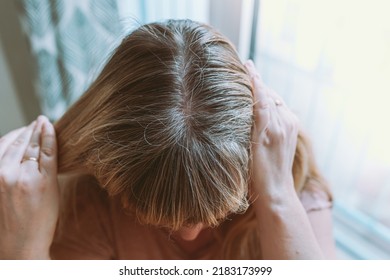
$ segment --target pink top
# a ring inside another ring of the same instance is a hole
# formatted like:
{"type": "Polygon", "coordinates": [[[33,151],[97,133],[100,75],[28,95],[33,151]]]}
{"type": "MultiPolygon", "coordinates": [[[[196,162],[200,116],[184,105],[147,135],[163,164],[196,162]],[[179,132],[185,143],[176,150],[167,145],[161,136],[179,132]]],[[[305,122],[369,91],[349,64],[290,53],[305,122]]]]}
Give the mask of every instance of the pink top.
{"type": "MultiPolygon", "coordinates": [[[[76,201],[74,203],[75,211],[64,216],[63,224],[63,230],[61,234],[57,234],[51,248],[51,256],[55,259],[185,259],[189,258],[164,231],[155,227],[142,225],[124,213],[118,200],[107,197],[104,190],[94,187],[77,187],[76,201]],[[88,191],[79,191],[84,189],[88,191]]],[[[332,205],[326,193],[321,191],[310,192],[304,190],[300,195],[301,202],[307,212],[330,208],[332,205]]],[[[207,258],[206,255],[200,254],[197,258],[207,258]]]]}

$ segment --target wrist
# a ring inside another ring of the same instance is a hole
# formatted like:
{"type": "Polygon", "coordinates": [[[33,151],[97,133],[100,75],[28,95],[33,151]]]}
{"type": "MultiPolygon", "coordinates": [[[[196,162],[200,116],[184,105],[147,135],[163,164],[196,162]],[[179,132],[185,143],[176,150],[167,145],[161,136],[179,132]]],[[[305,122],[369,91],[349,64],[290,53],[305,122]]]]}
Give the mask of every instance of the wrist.
{"type": "Polygon", "coordinates": [[[254,176],[252,180],[252,189],[254,193],[257,196],[261,198],[263,197],[269,199],[275,199],[284,198],[289,195],[295,192],[294,179],[291,173],[290,175],[282,177],[273,176],[276,178],[267,178],[259,176],[254,176]]]}
{"type": "Polygon", "coordinates": [[[49,247],[36,247],[16,246],[5,248],[3,245],[3,248],[0,248],[0,259],[7,260],[46,260],[50,259],[49,247]]]}
{"type": "Polygon", "coordinates": [[[27,251],[22,254],[19,259],[26,260],[51,260],[50,255],[48,250],[37,251],[33,250],[35,251],[27,251]]]}
{"type": "Polygon", "coordinates": [[[261,188],[261,192],[256,190],[255,195],[253,195],[253,205],[256,211],[275,211],[284,211],[297,206],[295,205],[300,204],[298,196],[294,188],[294,182],[288,182],[290,183],[278,184],[269,184],[265,187],[261,188]]]}

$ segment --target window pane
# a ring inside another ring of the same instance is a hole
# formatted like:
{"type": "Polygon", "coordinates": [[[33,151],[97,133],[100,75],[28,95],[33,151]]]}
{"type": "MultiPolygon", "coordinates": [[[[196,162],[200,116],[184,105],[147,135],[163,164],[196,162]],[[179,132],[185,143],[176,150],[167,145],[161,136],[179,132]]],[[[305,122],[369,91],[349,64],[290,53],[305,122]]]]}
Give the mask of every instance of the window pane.
{"type": "Polygon", "coordinates": [[[339,246],[344,248],[354,258],[381,258],[390,257],[385,248],[390,252],[390,211],[389,207],[390,195],[390,145],[390,131],[388,123],[390,112],[388,106],[390,99],[390,18],[388,14],[390,3],[385,0],[364,1],[334,0],[322,1],[300,0],[261,0],[256,61],[264,80],[282,96],[290,107],[297,113],[312,138],[319,164],[326,177],[330,182],[335,196],[336,236],[339,246]],[[346,239],[348,229],[356,235],[346,239]],[[362,245],[362,241],[368,243],[360,248],[352,248],[358,244],[362,245]]]}

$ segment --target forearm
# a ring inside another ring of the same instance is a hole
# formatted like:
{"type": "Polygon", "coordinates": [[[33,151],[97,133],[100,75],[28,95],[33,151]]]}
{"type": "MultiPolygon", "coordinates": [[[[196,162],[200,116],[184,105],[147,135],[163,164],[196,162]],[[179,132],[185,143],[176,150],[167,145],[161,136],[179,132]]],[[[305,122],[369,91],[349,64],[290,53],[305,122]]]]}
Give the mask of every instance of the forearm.
{"type": "Polygon", "coordinates": [[[322,259],[323,255],[314,234],[306,213],[295,192],[291,187],[292,191],[284,191],[264,194],[254,202],[255,211],[259,224],[262,255],[264,259],[322,259]]]}

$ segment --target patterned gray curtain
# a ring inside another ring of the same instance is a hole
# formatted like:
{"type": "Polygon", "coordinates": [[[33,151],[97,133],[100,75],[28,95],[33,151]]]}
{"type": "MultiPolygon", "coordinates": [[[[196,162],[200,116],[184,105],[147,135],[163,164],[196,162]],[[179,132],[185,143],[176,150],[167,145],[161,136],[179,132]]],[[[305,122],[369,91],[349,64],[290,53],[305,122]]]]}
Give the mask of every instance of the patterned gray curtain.
{"type": "Polygon", "coordinates": [[[35,58],[37,69],[36,75],[39,98],[43,113],[53,120],[58,119],[64,112],[87,88],[99,72],[110,54],[120,41],[124,34],[143,23],[170,18],[189,18],[208,23],[209,7],[209,0],[67,0],[17,0],[21,7],[21,19],[24,31],[30,43],[32,53],[35,58]]]}
{"type": "Polygon", "coordinates": [[[99,71],[105,60],[121,38],[122,27],[119,19],[116,0],[21,0],[22,12],[22,23],[30,42],[32,53],[36,57],[38,86],[43,113],[54,120],[61,116],[68,106],[85,91],[92,79],[99,71]]]}

